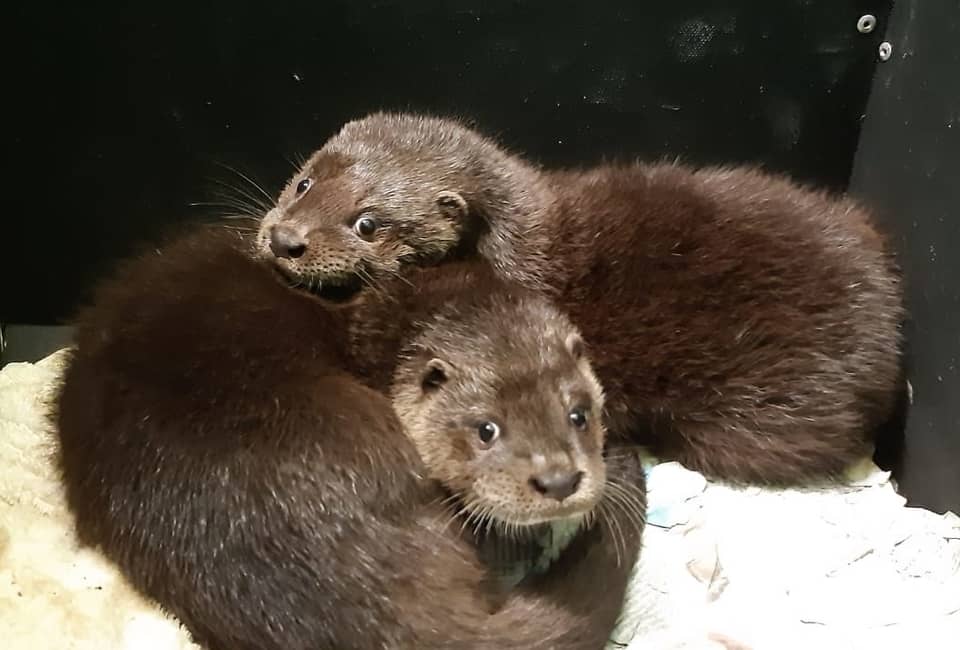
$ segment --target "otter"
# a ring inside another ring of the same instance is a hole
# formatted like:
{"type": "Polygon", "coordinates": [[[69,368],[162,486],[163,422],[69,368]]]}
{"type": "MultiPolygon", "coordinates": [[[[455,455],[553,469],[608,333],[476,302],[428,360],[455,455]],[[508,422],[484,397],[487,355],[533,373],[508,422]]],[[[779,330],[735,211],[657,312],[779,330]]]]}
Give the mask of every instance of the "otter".
{"type": "Polygon", "coordinates": [[[874,432],[887,419],[899,388],[901,292],[897,266],[869,212],[857,203],[751,167],[691,167],[675,163],[611,163],[584,169],[543,170],[456,121],[415,115],[377,113],[346,124],[294,175],[260,225],[258,252],[294,281],[308,283],[330,299],[349,301],[384,278],[461,259],[485,259],[500,276],[549,295],[583,333],[595,369],[607,395],[606,423],[612,437],[636,441],[711,477],[739,482],[794,484],[838,476],[853,461],[868,453],[874,432]]]}
{"type": "MultiPolygon", "coordinates": [[[[465,299],[404,333],[402,291],[369,295],[355,306],[364,313],[364,328],[350,328],[352,310],[287,285],[272,268],[250,256],[250,244],[221,228],[203,228],[119,266],[77,318],[76,338],[55,404],[59,468],[81,543],[100,548],[139,590],[179,618],[198,643],[212,650],[292,650],[396,648],[602,648],[615,627],[642,532],[642,466],[631,449],[604,448],[603,397],[576,329],[547,302],[501,283],[482,284],[485,273],[463,270],[458,292],[456,276],[445,272],[438,285],[465,299]],[[506,589],[483,547],[489,527],[504,545],[546,522],[574,522],[580,530],[553,563],[506,589]],[[359,368],[365,380],[352,372],[367,350],[385,353],[359,368]],[[498,331],[504,321],[514,323],[513,336],[503,339],[498,331]],[[378,312],[385,317],[380,329],[372,321],[378,312]],[[389,394],[370,386],[389,384],[389,394]]],[[[426,274],[410,296],[432,292],[426,274]]]]}

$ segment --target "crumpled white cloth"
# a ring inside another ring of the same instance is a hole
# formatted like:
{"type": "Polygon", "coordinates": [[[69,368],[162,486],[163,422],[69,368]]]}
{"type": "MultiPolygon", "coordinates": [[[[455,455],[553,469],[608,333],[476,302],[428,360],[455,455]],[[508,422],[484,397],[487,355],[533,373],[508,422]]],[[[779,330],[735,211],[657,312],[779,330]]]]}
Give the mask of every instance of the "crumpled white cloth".
{"type": "Polygon", "coordinates": [[[199,650],[182,628],[155,605],[136,594],[111,563],[94,551],[78,548],[52,459],[53,439],[47,416],[47,402],[58,378],[63,358],[60,352],[36,364],[12,363],[0,370],[0,648],[7,650],[199,650]]]}
{"type": "Polygon", "coordinates": [[[720,648],[762,650],[960,648],[960,518],[951,513],[939,515],[920,508],[908,508],[887,474],[866,460],[850,470],[846,484],[798,489],[736,488],[712,482],[672,461],[650,467],[648,521],[644,548],[615,640],[629,648],[696,649],[720,648]]]}
{"type": "MultiPolygon", "coordinates": [[[[904,506],[887,475],[867,462],[852,471],[848,485],[801,490],[736,489],[712,483],[672,462],[649,467],[649,518],[644,548],[612,647],[663,650],[740,649],[761,650],[954,648],[960,638],[960,519],[904,506]]],[[[0,373],[0,647],[12,650],[198,650],[177,622],[132,590],[115,568],[95,551],[78,549],[52,461],[53,439],[45,406],[61,370],[62,352],[35,364],[9,364],[0,373]]]]}

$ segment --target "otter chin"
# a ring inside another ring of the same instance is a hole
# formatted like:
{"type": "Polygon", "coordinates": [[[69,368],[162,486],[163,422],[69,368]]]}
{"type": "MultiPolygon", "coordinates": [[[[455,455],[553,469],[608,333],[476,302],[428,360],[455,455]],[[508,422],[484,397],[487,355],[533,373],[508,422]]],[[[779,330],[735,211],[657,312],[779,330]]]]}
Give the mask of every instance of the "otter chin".
{"type": "Polygon", "coordinates": [[[366,285],[359,274],[335,276],[320,278],[321,277],[300,276],[278,267],[278,274],[285,283],[292,289],[308,293],[328,301],[338,303],[347,303],[358,296],[366,285]]]}
{"type": "Polygon", "coordinates": [[[317,274],[308,272],[301,268],[295,261],[272,254],[263,254],[258,245],[257,256],[271,266],[280,280],[289,287],[298,291],[305,292],[328,301],[344,303],[348,302],[357,296],[366,285],[361,271],[348,272],[332,275],[317,274]]]}

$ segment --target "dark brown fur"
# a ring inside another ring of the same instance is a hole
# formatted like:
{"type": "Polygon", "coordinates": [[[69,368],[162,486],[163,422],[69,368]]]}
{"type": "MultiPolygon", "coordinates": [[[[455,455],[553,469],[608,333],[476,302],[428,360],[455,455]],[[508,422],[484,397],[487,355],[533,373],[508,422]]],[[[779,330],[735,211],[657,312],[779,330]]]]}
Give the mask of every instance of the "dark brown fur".
{"type": "MultiPolygon", "coordinates": [[[[614,545],[608,516],[577,538],[546,575],[519,585],[492,614],[491,605],[499,595],[471,539],[451,524],[439,501],[446,495],[432,480],[384,395],[352,378],[348,312],[283,286],[272,269],[256,261],[224,231],[204,231],[121,267],[79,319],[77,337],[58,400],[59,463],[81,541],[101,548],[139,589],[176,615],[200,643],[213,650],[296,650],[396,648],[601,648],[618,617],[630,568],[639,548],[639,530],[623,515],[614,545]]],[[[608,468],[628,481],[643,484],[637,460],[619,452],[608,457],[608,468]]],[[[403,341],[388,319],[378,343],[403,341]]],[[[380,362],[379,378],[397,358],[397,348],[380,362]]],[[[355,334],[353,350],[390,350],[367,345],[355,334]]]]}
{"type": "Polygon", "coordinates": [[[406,272],[412,266],[480,254],[504,276],[551,293],[584,334],[596,372],[606,391],[610,433],[651,445],[654,450],[716,478],[791,484],[840,474],[849,463],[868,453],[871,433],[887,416],[898,388],[901,300],[896,268],[865,209],[848,199],[830,196],[752,168],[693,169],[677,164],[609,164],[581,171],[542,171],[455,122],[414,116],[377,114],[348,124],[306,163],[265,217],[260,233],[263,252],[274,227],[287,228],[307,243],[303,256],[275,261],[287,275],[330,285],[406,272]],[[369,240],[358,237],[350,226],[361,215],[373,215],[381,226],[369,240]],[[315,185],[299,197],[294,188],[302,178],[312,178],[315,185]]]}

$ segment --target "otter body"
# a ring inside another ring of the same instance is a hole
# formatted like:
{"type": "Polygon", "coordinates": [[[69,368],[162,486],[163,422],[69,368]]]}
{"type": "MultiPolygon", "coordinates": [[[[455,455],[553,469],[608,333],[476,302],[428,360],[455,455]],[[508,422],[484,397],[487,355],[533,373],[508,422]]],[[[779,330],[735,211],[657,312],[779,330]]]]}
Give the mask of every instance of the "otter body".
{"type": "MultiPolygon", "coordinates": [[[[585,433],[555,426],[569,415],[560,390],[526,418],[543,426],[533,448],[547,455],[579,439],[582,450],[538,467],[517,451],[525,432],[502,421],[502,446],[473,443],[478,423],[497,417],[496,406],[513,412],[509,395],[457,401],[469,368],[429,335],[429,320],[400,362],[403,334],[388,321],[375,339],[396,341],[393,356],[369,361],[370,377],[397,376],[388,382],[406,399],[402,420],[387,395],[364,384],[351,371],[363,348],[361,334],[350,335],[351,312],[284,286],[270,268],[254,260],[240,242],[218,231],[205,231],[127,264],[98,290],[93,306],[83,313],[56,406],[60,468],[81,541],[101,548],[141,591],[178,616],[199,643],[213,650],[294,650],[394,648],[601,648],[618,618],[630,569],[639,549],[639,524],[631,514],[604,505],[605,470],[628,482],[643,481],[638,463],[626,454],[610,454],[605,468],[596,442],[603,439],[599,415],[585,433]],[[469,522],[489,521],[493,504],[519,521],[598,511],[553,567],[503,595],[479,551],[471,527],[451,522],[450,493],[441,482],[471,470],[479,482],[498,460],[525,480],[548,480],[551,469],[584,471],[593,483],[564,502],[529,489],[527,504],[503,491],[477,495],[468,484],[454,485],[469,522]],[[453,472],[423,463],[418,450],[432,434],[460,441],[436,462],[461,454],[453,472]],[[436,423],[420,416],[420,403],[447,409],[448,419],[436,423]],[[457,408],[470,409],[471,421],[455,417],[457,408]],[[416,427],[416,445],[406,428],[416,427]]],[[[563,364],[558,373],[595,396],[586,362],[565,352],[563,339],[538,342],[563,364]]],[[[490,304],[490,315],[525,307],[510,302],[490,304]]],[[[538,383],[517,398],[547,389],[538,383]]],[[[477,386],[491,386],[489,378],[477,378],[477,386]]],[[[550,306],[530,306],[539,315],[550,306]]]]}
{"type": "Polygon", "coordinates": [[[562,263],[548,283],[571,318],[584,333],[608,397],[610,427],[617,432],[639,432],[658,452],[717,478],[780,483],[839,476],[850,463],[868,454],[871,434],[888,416],[896,393],[899,364],[900,295],[894,269],[864,211],[852,203],[802,189],[784,179],[747,169],[712,169],[697,171],[674,165],[636,165],[548,175],[557,199],[546,258],[562,263]]]}
{"type": "Polygon", "coordinates": [[[894,264],[866,211],[851,201],[799,186],[781,177],[746,168],[695,169],[673,164],[612,164],[584,170],[541,170],[455,122],[414,116],[378,114],[348,124],[305,164],[263,220],[259,249],[287,275],[334,289],[359,289],[368,280],[410,273],[410,269],[474,256],[487,260],[499,275],[550,295],[583,333],[595,370],[607,394],[607,425],[614,436],[640,442],[709,476],[726,479],[788,484],[837,475],[869,449],[871,433],[887,416],[897,391],[901,311],[900,288],[894,264]]]}

